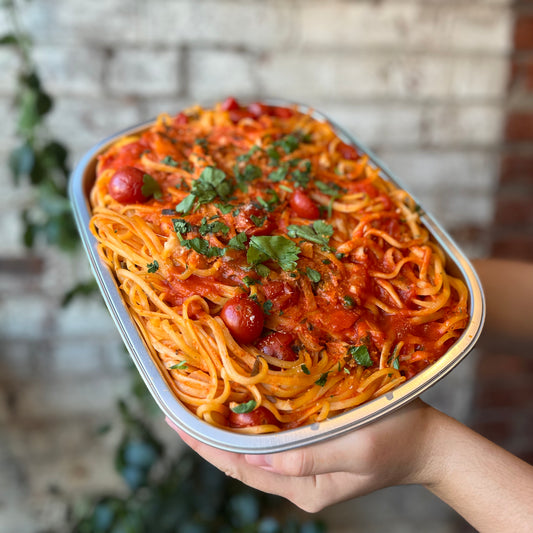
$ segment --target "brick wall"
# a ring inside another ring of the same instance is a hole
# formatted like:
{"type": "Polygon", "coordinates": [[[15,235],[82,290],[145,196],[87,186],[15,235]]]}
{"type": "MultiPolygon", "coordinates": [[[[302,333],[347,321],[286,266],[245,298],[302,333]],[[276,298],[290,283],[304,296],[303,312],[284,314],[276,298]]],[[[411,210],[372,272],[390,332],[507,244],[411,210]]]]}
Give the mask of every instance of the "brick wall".
{"type": "MultiPolygon", "coordinates": [[[[491,231],[491,253],[497,257],[520,260],[533,260],[533,3],[529,1],[518,1],[513,4],[514,26],[512,37],[513,50],[510,59],[510,76],[505,103],[505,114],[500,175],[496,188],[494,221],[491,231]]],[[[529,462],[533,462],[533,435],[532,431],[533,409],[533,355],[530,344],[517,340],[487,339],[478,366],[472,414],[472,421],[475,429],[529,462]]]]}
{"type": "MultiPolygon", "coordinates": [[[[496,187],[510,187],[505,196],[511,208],[496,207],[499,229],[507,216],[510,233],[532,221],[526,206],[517,207],[517,185],[531,187],[531,159],[527,156],[528,120],[516,127],[513,113],[532,113],[518,104],[526,98],[508,98],[508,86],[524,96],[533,86],[526,16],[514,35],[518,50],[509,82],[509,54],[512,44],[513,14],[508,0],[488,0],[436,2],[425,0],[297,1],[269,0],[97,0],[82,3],[71,0],[19,2],[21,20],[35,40],[34,56],[47,89],[57,102],[48,122],[49,130],[71,147],[73,164],[96,140],[163,111],[174,112],[197,101],[208,103],[232,94],[244,98],[283,97],[308,103],[326,112],[372,148],[455,237],[471,257],[487,255],[497,228],[493,225],[496,187]],[[508,116],[502,178],[498,186],[504,117],[508,116]]],[[[59,307],[63,289],[90,275],[83,256],[66,257],[43,247],[30,256],[21,246],[20,210],[31,203],[32,191],[25,187],[13,189],[6,168],[7,153],[15,145],[13,101],[18,59],[8,48],[0,48],[0,183],[3,193],[0,197],[0,335],[0,529],[25,533],[46,525],[60,527],[64,505],[49,489],[54,486],[75,495],[120,486],[106,462],[117,435],[96,438],[97,427],[113,418],[114,399],[128,388],[125,356],[106,311],[98,301],[78,301],[65,311],[59,307]]],[[[358,523],[366,530],[402,531],[431,520],[435,528],[451,532],[454,516],[425,492],[405,489],[375,495],[357,503],[358,523]],[[365,509],[377,509],[381,523],[365,518],[365,509]],[[395,510],[392,526],[386,508],[395,510]]],[[[468,418],[473,357],[435,389],[429,399],[455,416],[468,418]]],[[[341,507],[329,518],[336,532],[346,528],[350,507],[341,507]]],[[[521,230],[494,241],[495,251],[525,237],[521,230]]],[[[0,10],[0,35],[10,27],[0,10]]]]}

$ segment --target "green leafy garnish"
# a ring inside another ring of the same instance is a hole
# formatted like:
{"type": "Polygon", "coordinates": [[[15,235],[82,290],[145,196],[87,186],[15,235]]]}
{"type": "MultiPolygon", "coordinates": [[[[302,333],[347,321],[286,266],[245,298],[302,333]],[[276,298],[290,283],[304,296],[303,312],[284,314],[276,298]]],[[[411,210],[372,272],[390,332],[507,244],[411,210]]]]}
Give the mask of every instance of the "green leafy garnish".
{"type": "Polygon", "coordinates": [[[220,210],[222,214],[226,214],[230,213],[235,206],[228,204],[216,203],[215,206],[216,207],[220,210]]]}
{"type": "Polygon", "coordinates": [[[353,308],[355,303],[353,298],[351,296],[347,295],[346,294],[343,298],[344,302],[344,307],[348,308],[349,309],[353,308]]]}
{"type": "Polygon", "coordinates": [[[158,200],[162,198],[162,191],[160,185],[153,177],[148,174],[143,174],[143,184],[141,190],[142,194],[146,197],[154,196],[153,197],[158,200]]]}
{"type": "Polygon", "coordinates": [[[185,235],[188,233],[193,231],[193,227],[190,223],[183,219],[172,219],[174,230],[180,235],[185,235]]]}
{"type": "Polygon", "coordinates": [[[308,368],[305,364],[302,364],[301,367],[303,372],[308,375],[310,374],[310,372],[308,368]]]}
{"type": "Polygon", "coordinates": [[[365,345],[360,345],[358,346],[351,346],[348,350],[348,354],[352,356],[355,361],[361,366],[369,367],[373,365],[373,362],[370,356],[368,349],[365,345]]]}
{"type": "Polygon", "coordinates": [[[243,281],[244,284],[249,287],[256,284],[259,284],[262,283],[258,280],[249,276],[245,276],[242,281],[243,281]]]}
{"type": "Polygon", "coordinates": [[[288,225],[288,236],[295,238],[299,237],[316,244],[320,245],[324,248],[328,248],[329,239],[333,234],[333,227],[321,220],[317,220],[311,226],[297,225],[288,225]]]}
{"type": "Polygon", "coordinates": [[[318,189],[323,193],[327,195],[332,197],[337,198],[347,191],[344,189],[338,185],[334,183],[329,183],[327,184],[316,179],[314,183],[318,189]]]}
{"type": "Polygon", "coordinates": [[[200,254],[204,255],[209,258],[214,257],[221,256],[225,254],[225,249],[223,248],[214,247],[210,246],[209,242],[199,237],[187,240],[183,239],[179,243],[184,247],[193,250],[200,254]]]}
{"type": "Polygon", "coordinates": [[[178,167],[179,165],[180,164],[176,161],[170,156],[167,156],[160,161],[160,162],[165,165],[174,167],[178,167]]]}
{"type": "Polygon", "coordinates": [[[273,143],[276,147],[277,146],[281,147],[286,154],[291,153],[297,149],[300,143],[300,141],[298,137],[292,134],[290,134],[273,143]]]}
{"type": "Polygon", "coordinates": [[[293,171],[290,176],[293,181],[297,183],[300,187],[305,188],[309,183],[311,177],[310,173],[311,169],[311,162],[308,160],[306,160],[297,166],[299,167],[293,171]]]}
{"type": "Polygon", "coordinates": [[[314,383],[320,386],[324,386],[326,383],[329,372],[327,372],[322,374],[321,374],[320,378],[316,381],[314,383]]]}
{"type": "Polygon", "coordinates": [[[256,227],[262,227],[267,217],[266,216],[260,217],[256,216],[252,214],[251,213],[250,218],[256,227]]]}
{"type": "Polygon", "coordinates": [[[230,239],[228,243],[228,247],[232,248],[232,249],[244,251],[246,250],[246,248],[245,244],[247,240],[247,236],[245,232],[241,232],[234,237],[230,239]]]}
{"type": "Polygon", "coordinates": [[[261,150],[260,146],[254,145],[247,151],[249,152],[239,155],[237,158],[238,161],[249,161],[249,160],[254,153],[261,150]]]}
{"type": "Polygon", "coordinates": [[[263,310],[266,315],[270,315],[273,305],[273,302],[270,300],[266,300],[263,304],[263,310]]]}
{"type": "Polygon", "coordinates": [[[182,213],[187,214],[192,208],[196,201],[196,208],[203,204],[209,203],[219,196],[226,203],[234,189],[233,184],[226,178],[226,174],[222,170],[212,166],[208,166],[202,172],[199,178],[193,182],[191,193],[180,202],[176,207],[176,211],[182,213]]]}
{"type": "Polygon", "coordinates": [[[183,360],[178,363],[171,366],[170,369],[176,370],[174,369],[182,370],[187,369],[187,362],[184,360],[183,360]]]}
{"type": "Polygon", "coordinates": [[[306,273],[309,278],[312,282],[317,283],[321,280],[321,274],[317,271],[309,267],[306,268],[306,273]]]}
{"type": "Polygon", "coordinates": [[[250,400],[250,401],[243,403],[237,405],[233,407],[231,407],[231,409],[234,413],[241,414],[250,412],[254,410],[257,404],[255,400],[250,400]]]}
{"type": "Polygon", "coordinates": [[[263,278],[267,277],[270,273],[270,269],[265,265],[261,264],[259,264],[255,266],[255,270],[259,276],[263,278]]]}
{"type": "Polygon", "coordinates": [[[279,182],[285,179],[289,170],[289,168],[288,164],[284,163],[276,169],[269,173],[268,178],[269,179],[274,182],[279,182]]]}
{"type": "Polygon", "coordinates": [[[247,183],[252,181],[262,176],[262,171],[260,167],[251,164],[247,164],[241,172],[238,163],[234,168],[235,178],[238,186],[243,192],[247,192],[247,183]]]}
{"type": "Polygon", "coordinates": [[[284,271],[288,271],[295,270],[300,250],[298,246],[291,240],[283,236],[252,236],[250,240],[250,245],[247,254],[247,262],[252,265],[257,265],[269,259],[276,261],[284,271]]]}
{"type": "Polygon", "coordinates": [[[152,262],[147,264],[148,273],[155,273],[159,269],[159,265],[157,260],[155,260],[152,262]]]}
{"type": "Polygon", "coordinates": [[[217,220],[211,223],[207,223],[204,218],[199,228],[199,233],[204,236],[210,233],[214,234],[215,233],[222,233],[223,235],[227,235],[229,231],[229,227],[223,222],[217,220]]]}

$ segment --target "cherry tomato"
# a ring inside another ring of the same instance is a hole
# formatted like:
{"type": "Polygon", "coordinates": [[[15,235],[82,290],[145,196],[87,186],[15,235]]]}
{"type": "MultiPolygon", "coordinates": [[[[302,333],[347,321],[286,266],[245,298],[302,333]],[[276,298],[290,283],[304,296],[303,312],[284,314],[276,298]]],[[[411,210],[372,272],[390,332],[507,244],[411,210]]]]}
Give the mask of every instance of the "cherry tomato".
{"type": "Polygon", "coordinates": [[[312,220],[318,219],[320,216],[320,212],[318,207],[312,199],[301,189],[296,189],[292,194],[290,198],[290,205],[293,210],[299,217],[306,218],[312,220]]]}
{"type": "Polygon", "coordinates": [[[330,313],[329,313],[325,321],[330,329],[334,332],[340,332],[345,330],[351,327],[355,323],[359,316],[356,312],[342,309],[338,309],[330,313]]]}
{"type": "Polygon", "coordinates": [[[252,426],[272,424],[278,425],[279,424],[272,412],[263,406],[260,406],[250,412],[246,413],[235,413],[230,410],[229,419],[229,423],[231,427],[239,428],[252,426]]]}
{"type": "Polygon", "coordinates": [[[182,112],[181,112],[175,117],[174,122],[177,125],[184,125],[188,123],[188,117],[182,112]]]}
{"type": "Polygon", "coordinates": [[[271,214],[259,208],[252,204],[247,204],[239,209],[239,213],[235,220],[235,226],[238,232],[245,232],[247,236],[259,236],[270,235],[276,227],[276,224],[271,214]],[[258,227],[251,217],[253,216],[257,220],[263,221],[258,227]]]}
{"type": "Polygon", "coordinates": [[[350,160],[357,160],[359,156],[357,150],[352,146],[343,142],[339,142],[337,146],[337,150],[341,156],[345,159],[350,160]]]}
{"type": "Polygon", "coordinates": [[[270,115],[271,113],[271,106],[258,102],[250,103],[247,107],[248,111],[253,114],[253,116],[257,118],[264,115],[270,115]]]}
{"type": "Polygon", "coordinates": [[[108,185],[108,192],[115,200],[123,204],[138,203],[146,202],[149,198],[142,193],[143,179],[145,173],[141,170],[135,167],[129,166],[124,166],[115,172],[108,185]]]}
{"type": "Polygon", "coordinates": [[[299,298],[299,290],[287,282],[276,280],[277,281],[267,282],[262,286],[266,299],[270,300],[274,303],[272,309],[276,311],[281,309],[285,309],[296,304],[299,298]]]}
{"type": "Polygon", "coordinates": [[[272,106],[271,109],[271,114],[272,114],[277,117],[282,118],[288,118],[292,117],[294,113],[291,109],[284,107],[276,106],[272,106]]]}
{"type": "Polygon", "coordinates": [[[240,108],[236,108],[238,109],[230,109],[229,111],[229,115],[230,119],[233,123],[237,123],[243,119],[246,118],[254,118],[253,114],[246,109],[240,108]]]}
{"type": "Polygon", "coordinates": [[[227,301],[223,307],[220,315],[232,335],[236,341],[242,344],[249,344],[255,341],[260,335],[262,331],[264,322],[264,314],[260,304],[243,295],[234,297],[227,301]]]}
{"type": "Polygon", "coordinates": [[[260,351],[269,356],[285,361],[293,361],[298,358],[297,354],[290,348],[294,341],[294,337],[291,333],[277,332],[273,332],[257,342],[256,346],[260,351]]]}
{"type": "Polygon", "coordinates": [[[221,110],[227,111],[236,110],[240,108],[240,104],[238,102],[234,97],[230,96],[223,101],[221,105],[221,110]]]}

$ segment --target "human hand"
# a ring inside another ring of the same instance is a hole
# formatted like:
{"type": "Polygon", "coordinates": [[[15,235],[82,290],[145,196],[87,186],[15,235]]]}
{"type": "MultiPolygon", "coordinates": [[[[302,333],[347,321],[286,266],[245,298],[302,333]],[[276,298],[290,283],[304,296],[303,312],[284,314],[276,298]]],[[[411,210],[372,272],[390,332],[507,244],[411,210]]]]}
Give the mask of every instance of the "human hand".
{"type": "Polygon", "coordinates": [[[329,505],[392,485],[429,482],[433,463],[430,459],[432,444],[430,423],[438,412],[418,399],[401,409],[373,423],[339,437],[315,445],[268,455],[251,455],[228,452],[204,444],[180,430],[167,418],[167,423],[178,432],[183,441],[208,461],[228,475],[264,492],[280,495],[307,512],[316,512],[329,505]]]}

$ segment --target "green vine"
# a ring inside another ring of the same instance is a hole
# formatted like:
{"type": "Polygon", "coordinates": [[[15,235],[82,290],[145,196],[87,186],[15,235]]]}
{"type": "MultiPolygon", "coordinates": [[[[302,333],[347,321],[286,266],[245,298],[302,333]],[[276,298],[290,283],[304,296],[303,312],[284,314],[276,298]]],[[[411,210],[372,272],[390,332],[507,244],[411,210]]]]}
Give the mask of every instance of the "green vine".
{"type": "Polygon", "coordinates": [[[24,244],[30,248],[35,245],[39,237],[43,237],[48,244],[55,245],[64,250],[75,250],[80,244],[67,195],[67,186],[69,173],[68,162],[68,151],[64,144],[48,135],[45,125],[45,119],[53,107],[53,100],[43,87],[31,54],[32,42],[30,36],[21,29],[14,0],[3,0],[3,5],[11,22],[12,31],[0,37],[0,45],[9,46],[18,54],[20,64],[17,89],[14,102],[17,113],[16,130],[19,143],[9,154],[9,167],[15,184],[19,185],[25,181],[35,189],[35,204],[23,210],[22,215],[24,244]]]}
{"type": "MultiPolygon", "coordinates": [[[[120,423],[123,435],[115,453],[115,468],[122,477],[127,489],[124,495],[107,494],[93,497],[88,502],[71,504],[67,521],[72,533],[241,533],[325,533],[325,526],[317,521],[302,521],[296,518],[284,518],[281,510],[286,508],[281,499],[260,493],[226,476],[190,450],[170,454],[155,436],[147,421],[155,406],[137,372],[133,369],[132,392],[127,402],[119,402],[120,423]],[[131,405],[136,406],[136,414],[132,413],[131,405]]],[[[9,166],[15,184],[28,183],[35,192],[35,202],[22,212],[24,244],[30,248],[42,240],[62,250],[71,251],[79,248],[79,240],[67,195],[68,175],[68,149],[63,143],[50,137],[44,121],[53,107],[53,99],[44,89],[32,58],[32,39],[20,27],[15,0],[2,0],[1,6],[7,11],[13,31],[0,37],[0,46],[10,46],[20,58],[20,70],[14,103],[17,112],[16,131],[19,143],[10,153],[9,166]]],[[[95,286],[93,281],[77,285],[64,296],[64,304],[79,295],[92,294],[95,286]]]]}

